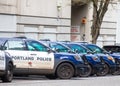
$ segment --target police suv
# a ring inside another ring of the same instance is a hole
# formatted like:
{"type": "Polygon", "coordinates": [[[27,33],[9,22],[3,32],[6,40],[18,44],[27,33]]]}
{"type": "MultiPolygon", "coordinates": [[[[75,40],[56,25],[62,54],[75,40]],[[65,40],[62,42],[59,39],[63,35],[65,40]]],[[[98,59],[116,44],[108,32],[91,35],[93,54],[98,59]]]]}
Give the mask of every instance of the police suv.
{"type": "Polygon", "coordinates": [[[54,79],[56,78],[67,79],[71,78],[72,76],[76,76],[78,73],[82,71],[84,66],[81,60],[82,60],[80,56],[78,55],[67,54],[57,53],[38,41],[30,39],[16,38],[0,38],[0,42],[2,46],[2,50],[9,53],[12,56],[13,62],[15,66],[13,74],[14,73],[16,75],[36,75],[37,74],[41,75],[45,75],[47,78],[54,79]]]}
{"type": "MultiPolygon", "coordinates": [[[[0,77],[3,82],[11,82],[13,77],[13,62],[9,54],[5,52],[0,50],[0,77]]],[[[1,48],[1,47],[0,46],[0,48],[1,48]]]]}
{"type": "Polygon", "coordinates": [[[84,43],[78,43],[84,46],[94,53],[95,54],[100,57],[102,57],[105,63],[106,67],[106,72],[113,74],[120,71],[118,69],[120,68],[118,63],[113,56],[109,54],[104,50],[98,46],[94,44],[84,43]]]}

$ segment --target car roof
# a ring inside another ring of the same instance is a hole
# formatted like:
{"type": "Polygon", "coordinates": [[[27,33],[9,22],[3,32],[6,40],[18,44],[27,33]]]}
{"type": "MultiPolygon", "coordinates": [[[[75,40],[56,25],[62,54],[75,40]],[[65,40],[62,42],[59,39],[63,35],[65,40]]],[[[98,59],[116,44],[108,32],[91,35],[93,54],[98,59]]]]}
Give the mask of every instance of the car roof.
{"type": "Polygon", "coordinates": [[[102,47],[120,47],[120,45],[105,45],[102,47]]]}
{"type": "Polygon", "coordinates": [[[31,40],[35,41],[35,40],[27,38],[26,39],[13,37],[13,38],[4,37],[0,37],[0,45],[4,44],[6,42],[4,41],[11,40],[31,40]]]}
{"type": "Polygon", "coordinates": [[[120,50],[120,46],[118,45],[106,45],[102,47],[105,49],[118,49],[119,48],[120,50]]]}
{"type": "Polygon", "coordinates": [[[71,44],[75,44],[80,46],[88,50],[90,49],[88,49],[80,43],[72,42],[74,43],[70,43],[67,45],[71,44]]]}
{"type": "Polygon", "coordinates": [[[13,39],[18,40],[32,40],[34,39],[27,38],[23,38],[19,37],[21,38],[17,37],[10,38],[8,37],[0,37],[0,40],[4,41],[5,40],[13,39]]]}
{"type": "Polygon", "coordinates": [[[5,41],[14,39],[12,40],[23,40],[28,41],[26,40],[31,41],[36,41],[49,48],[51,47],[47,46],[43,43],[39,41],[33,39],[27,38],[23,38],[15,37],[11,38],[5,37],[0,37],[0,45],[2,45],[6,42],[5,41]]]}

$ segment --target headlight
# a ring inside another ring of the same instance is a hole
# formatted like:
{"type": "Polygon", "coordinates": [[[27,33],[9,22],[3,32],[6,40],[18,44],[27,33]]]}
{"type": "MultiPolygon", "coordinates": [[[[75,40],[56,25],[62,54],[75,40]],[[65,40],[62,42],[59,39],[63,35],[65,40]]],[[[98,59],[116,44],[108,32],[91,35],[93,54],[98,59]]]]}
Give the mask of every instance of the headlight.
{"type": "Polygon", "coordinates": [[[114,62],[115,62],[114,58],[112,56],[108,56],[108,59],[114,62]]]}
{"type": "Polygon", "coordinates": [[[76,55],[74,56],[77,61],[83,61],[81,56],[80,55],[76,55]]]}
{"type": "Polygon", "coordinates": [[[100,59],[96,56],[92,58],[94,61],[100,61],[100,59]]]}

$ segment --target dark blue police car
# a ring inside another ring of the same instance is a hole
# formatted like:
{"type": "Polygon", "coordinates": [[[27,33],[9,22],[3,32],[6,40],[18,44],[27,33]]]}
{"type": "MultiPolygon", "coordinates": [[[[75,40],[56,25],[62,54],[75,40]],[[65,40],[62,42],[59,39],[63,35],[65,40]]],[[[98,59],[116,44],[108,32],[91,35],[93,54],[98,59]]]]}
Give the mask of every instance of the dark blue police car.
{"type": "Polygon", "coordinates": [[[118,67],[119,69],[119,65],[117,65],[115,59],[113,58],[114,57],[109,54],[104,50],[98,46],[94,44],[84,43],[81,44],[90,50],[95,54],[102,57],[107,67],[108,71],[108,73],[110,73],[114,74],[117,70],[118,67]]]}
{"type": "Polygon", "coordinates": [[[72,53],[80,55],[85,63],[87,62],[87,66],[88,64],[89,68],[87,68],[87,71],[79,75],[82,76],[87,76],[92,75],[96,73],[98,75],[106,75],[105,71],[106,69],[100,58],[98,58],[98,56],[88,53],[89,50],[79,45],[75,44],[67,43],[68,44],[64,45],[66,43],[61,42],[57,42],[47,41],[43,41],[39,40],[42,42],[46,44],[53,49],[60,53],[63,52],[67,53],[65,52],[72,53]],[[79,52],[74,51],[76,50],[79,52]]]}
{"type": "Polygon", "coordinates": [[[116,72],[113,74],[120,74],[120,46],[118,45],[104,45],[103,47],[104,51],[103,49],[104,52],[106,50],[108,54],[112,56],[114,59],[115,57],[116,64],[118,65],[116,69],[116,72]]]}
{"type": "Polygon", "coordinates": [[[107,69],[108,70],[106,66],[106,65],[101,57],[99,57],[91,52],[91,51],[78,43],[74,43],[70,42],[72,43],[67,43],[66,45],[77,53],[81,54],[86,56],[86,60],[88,61],[90,65],[93,70],[93,73],[90,74],[93,75],[94,73],[99,76],[104,76],[108,73],[107,69]]]}

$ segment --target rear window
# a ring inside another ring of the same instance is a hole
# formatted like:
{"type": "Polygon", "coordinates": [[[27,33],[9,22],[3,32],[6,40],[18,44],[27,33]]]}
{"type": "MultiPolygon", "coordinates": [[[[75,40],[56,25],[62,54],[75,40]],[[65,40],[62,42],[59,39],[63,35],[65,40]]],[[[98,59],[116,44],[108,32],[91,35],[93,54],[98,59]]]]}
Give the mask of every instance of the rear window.
{"type": "Polygon", "coordinates": [[[104,49],[109,52],[109,51],[114,52],[120,52],[120,46],[103,46],[103,50],[104,49]]]}

